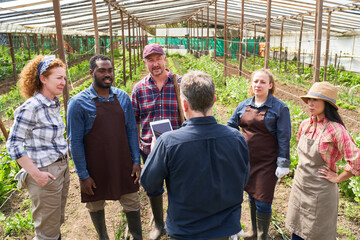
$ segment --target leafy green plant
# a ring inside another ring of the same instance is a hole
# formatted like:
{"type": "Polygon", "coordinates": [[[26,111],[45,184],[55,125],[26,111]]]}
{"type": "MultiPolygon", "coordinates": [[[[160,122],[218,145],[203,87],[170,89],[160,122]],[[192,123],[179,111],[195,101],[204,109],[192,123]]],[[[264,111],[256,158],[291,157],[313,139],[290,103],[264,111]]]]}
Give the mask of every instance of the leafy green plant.
{"type": "Polygon", "coordinates": [[[6,218],[7,219],[3,222],[4,226],[4,231],[6,235],[15,235],[21,237],[28,234],[32,233],[34,229],[33,222],[33,221],[30,208],[27,210],[23,210],[21,207],[20,210],[14,214],[14,216],[6,218]]]}

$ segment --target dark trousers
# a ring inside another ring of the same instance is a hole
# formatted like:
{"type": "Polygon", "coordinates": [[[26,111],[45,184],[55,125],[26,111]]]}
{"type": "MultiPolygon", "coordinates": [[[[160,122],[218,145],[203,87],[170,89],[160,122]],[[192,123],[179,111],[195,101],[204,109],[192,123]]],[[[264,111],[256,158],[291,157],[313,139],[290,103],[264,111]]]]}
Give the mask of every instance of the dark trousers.
{"type": "Polygon", "coordinates": [[[294,233],[292,235],[292,240],[305,240],[294,233]]]}
{"type": "Polygon", "coordinates": [[[140,149],[140,154],[143,161],[143,163],[144,165],[147,159],[148,155],[146,154],[140,149]]]}

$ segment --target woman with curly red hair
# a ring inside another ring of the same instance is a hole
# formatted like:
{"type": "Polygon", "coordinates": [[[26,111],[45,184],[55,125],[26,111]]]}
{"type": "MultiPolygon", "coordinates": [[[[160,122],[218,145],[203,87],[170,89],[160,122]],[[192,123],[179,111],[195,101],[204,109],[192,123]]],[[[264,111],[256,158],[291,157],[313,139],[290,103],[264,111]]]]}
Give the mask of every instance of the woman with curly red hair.
{"type": "Polygon", "coordinates": [[[9,138],[6,145],[8,152],[12,159],[16,159],[19,165],[23,168],[18,175],[20,181],[18,186],[23,185],[28,189],[32,204],[32,216],[34,221],[35,235],[34,239],[61,239],[60,226],[64,221],[64,211],[70,182],[69,177],[68,160],[67,156],[68,146],[64,137],[65,125],[60,114],[60,104],[57,95],[61,94],[66,84],[66,66],[61,60],[57,59],[53,56],[38,56],[25,66],[20,74],[19,87],[21,92],[24,97],[28,98],[22,105],[15,110],[15,121],[10,131],[9,138]]]}

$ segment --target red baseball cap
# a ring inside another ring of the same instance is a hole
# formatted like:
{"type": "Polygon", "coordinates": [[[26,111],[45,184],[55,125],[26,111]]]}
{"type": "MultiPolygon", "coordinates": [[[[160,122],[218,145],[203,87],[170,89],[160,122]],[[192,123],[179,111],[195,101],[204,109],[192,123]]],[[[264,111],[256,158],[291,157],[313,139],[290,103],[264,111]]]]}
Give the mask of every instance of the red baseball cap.
{"type": "Polygon", "coordinates": [[[165,55],[165,54],[161,46],[158,44],[153,43],[153,44],[146,45],[144,48],[143,53],[143,59],[150,55],[155,53],[158,54],[165,55]]]}

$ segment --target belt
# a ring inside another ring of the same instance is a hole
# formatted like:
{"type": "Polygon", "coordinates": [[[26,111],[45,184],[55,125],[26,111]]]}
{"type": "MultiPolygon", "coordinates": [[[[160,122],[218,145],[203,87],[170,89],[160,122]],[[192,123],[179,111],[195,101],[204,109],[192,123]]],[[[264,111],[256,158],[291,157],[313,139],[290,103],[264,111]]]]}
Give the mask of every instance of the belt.
{"type": "Polygon", "coordinates": [[[54,162],[59,162],[65,160],[67,161],[68,157],[67,159],[67,155],[64,155],[60,157],[54,162]]]}

